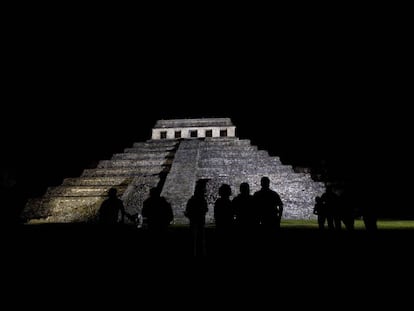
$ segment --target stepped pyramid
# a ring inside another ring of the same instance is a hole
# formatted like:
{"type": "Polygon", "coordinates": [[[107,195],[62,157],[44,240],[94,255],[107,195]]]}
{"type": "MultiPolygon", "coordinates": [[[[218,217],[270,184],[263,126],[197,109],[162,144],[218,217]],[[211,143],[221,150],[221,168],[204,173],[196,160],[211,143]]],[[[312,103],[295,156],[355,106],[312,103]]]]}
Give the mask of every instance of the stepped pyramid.
{"type": "Polygon", "coordinates": [[[211,118],[207,119],[191,119],[161,120],[157,121],[152,131],[152,138],[145,142],[134,143],[132,147],[125,149],[124,153],[114,154],[111,160],[100,161],[96,169],[85,169],[79,178],[66,178],[60,186],[49,188],[43,197],[29,200],[22,214],[23,219],[29,223],[61,222],[65,223],[76,222],[95,222],[100,204],[106,198],[107,192],[111,187],[117,188],[127,212],[131,214],[140,213],[143,201],[148,197],[150,188],[157,186],[162,187],[162,195],[172,204],[175,223],[188,223],[183,214],[187,200],[192,196],[197,180],[205,180],[209,210],[207,221],[213,221],[213,205],[218,196],[218,189],[223,182],[230,185],[234,196],[238,194],[240,182],[249,182],[252,193],[260,189],[260,178],[267,175],[271,182],[271,188],[279,193],[284,204],[284,219],[309,219],[314,217],[312,213],[315,197],[322,194],[325,189],[322,183],[314,182],[308,174],[294,172],[291,166],[283,165],[277,157],[271,157],[265,150],[258,150],[256,146],[251,145],[250,140],[236,138],[235,127],[229,118],[211,118]]]}

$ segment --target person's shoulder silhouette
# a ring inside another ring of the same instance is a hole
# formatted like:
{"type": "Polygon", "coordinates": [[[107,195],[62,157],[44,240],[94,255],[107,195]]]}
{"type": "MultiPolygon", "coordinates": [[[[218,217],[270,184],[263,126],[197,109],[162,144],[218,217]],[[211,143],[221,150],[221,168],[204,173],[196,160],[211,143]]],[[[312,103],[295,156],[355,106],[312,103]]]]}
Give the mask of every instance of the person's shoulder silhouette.
{"type": "Polygon", "coordinates": [[[261,189],[255,192],[254,195],[255,204],[259,207],[261,223],[263,224],[272,225],[276,223],[277,227],[279,227],[283,211],[283,203],[278,193],[270,189],[270,179],[266,176],[261,178],[261,189]]]}
{"type": "Polygon", "coordinates": [[[193,256],[204,256],[206,253],[205,226],[205,217],[208,210],[208,206],[207,201],[205,197],[206,188],[205,183],[200,181],[196,183],[196,184],[193,196],[187,201],[186,208],[184,214],[189,220],[190,224],[190,228],[193,244],[193,256]]]}
{"type": "Polygon", "coordinates": [[[233,214],[232,205],[230,200],[231,192],[232,194],[231,187],[227,184],[222,184],[219,189],[219,197],[216,201],[214,207],[214,215],[216,226],[228,226],[232,224],[233,218],[233,214]]]}
{"type": "Polygon", "coordinates": [[[150,228],[164,228],[168,226],[173,220],[173,213],[171,205],[165,198],[160,195],[160,190],[156,187],[150,189],[150,196],[144,201],[142,211],[142,215],[145,220],[150,228]]]}
{"type": "Polygon", "coordinates": [[[124,206],[122,201],[117,196],[117,188],[110,188],[108,192],[108,197],[101,205],[99,211],[99,219],[100,223],[105,224],[114,224],[118,223],[119,212],[121,214],[121,223],[124,223],[125,211],[124,206]]]}
{"type": "Polygon", "coordinates": [[[208,210],[207,202],[205,198],[205,186],[201,183],[197,183],[195,189],[194,194],[188,201],[186,206],[185,215],[190,220],[190,224],[193,223],[205,223],[205,216],[208,210]]]}
{"type": "Polygon", "coordinates": [[[315,203],[313,211],[313,214],[317,215],[324,214],[324,205],[321,197],[320,196],[316,196],[315,199],[315,203]]]}
{"type": "Polygon", "coordinates": [[[270,179],[267,177],[262,177],[261,180],[261,189],[255,192],[254,195],[255,198],[261,199],[265,201],[270,201],[267,203],[274,203],[278,205],[279,206],[283,205],[279,195],[277,192],[270,189],[270,179]]]}
{"type": "Polygon", "coordinates": [[[240,225],[256,224],[258,221],[258,217],[256,209],[254,209],[253,197],[250,193],[250,185],[246,182],[240,183],[240,193],[234,198],[232,202],[236,220],[236,223],[240,225]]]}

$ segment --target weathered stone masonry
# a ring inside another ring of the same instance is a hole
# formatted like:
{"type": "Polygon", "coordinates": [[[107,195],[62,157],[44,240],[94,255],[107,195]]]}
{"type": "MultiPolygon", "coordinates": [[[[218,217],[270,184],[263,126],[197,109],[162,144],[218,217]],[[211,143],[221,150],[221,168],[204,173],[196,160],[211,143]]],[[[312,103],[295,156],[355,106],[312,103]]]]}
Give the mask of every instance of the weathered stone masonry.
{"type": "Polygon", "coordinates": [[[176,223],[188,223],[183,214],[186,203],[193,193],[196,181],[202,179],[207,181],[207,197],[209,205],[208,221],[212,221],[213,205],[218,193],[218,188],[223,182],[231,185],[233,196],[238,195],[240,182],[249,182],[252,193],[260,189],[260,178],[267,175],[271,181],[271,188],[279,193],[284,203],[284,219],[307,219],[315,217],[312,213],[315,197],[322,194],[324,190],[323,184],[314,182],[308,174],[294,172],[291,166],[283,165],[278,158],[269,156],[267,152],[251,145],[249,140],[241,140],[235,136],[235,128],[229,119],[186,119],[182,120],[159,120],[154,128],[151,140],[134,144],[132,148],[127,148],[124,153],[114,155],[111,160],[101,161],[96,169],[86,169],[79,178],[66,178],[61,186],[50,188],[42,198],[33,199],[28,202],[22,216],[30,223],[41,222],[94,222],[100,205],[105,198],[109,188],[116,186],[129,214],[134,214],[140,212],[143,200],[147,198],[150,188],[163,183],[162,193],[172,204],[176,223]],[[177,131],[181,131],[181,139],[171,138],[177,131]],[[191,137],[190,131],[197,131],[196,137],[191,137]],[[205,132],[210,131],[211,137],[205,137],[205,132]],[[168,134],[161,136],[160,129],[168,134]]]}

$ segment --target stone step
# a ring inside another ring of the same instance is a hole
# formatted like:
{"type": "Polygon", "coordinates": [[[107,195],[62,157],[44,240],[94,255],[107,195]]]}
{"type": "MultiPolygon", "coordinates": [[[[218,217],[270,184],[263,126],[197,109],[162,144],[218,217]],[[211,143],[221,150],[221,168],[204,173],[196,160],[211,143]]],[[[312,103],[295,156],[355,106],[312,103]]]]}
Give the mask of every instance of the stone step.
{"type": "Polygon", "coordinates": [[[29,198],[20,216],[25,220],[44,218],[50,215],[50,212],[44,203],[45,201],[47,201],[42,198],[29,198]]]}
{"type": "MultiPolygon", "coordinates": [[[[22,215],[25,220],[33,219],[40,222],[93,222],[97,221],[97,216],[99,208],[102,203],[107,197],[106,193],[100,193],[97,195],[89,194],[91,195],[77,196],[66,196],[63,194],[60,196],[49,195],[47,194],[41,198],[31,199],[28,202],[22,215]]],[[[155,176],[149,176],[147,177],[139,177],[129,186],[125,190],[121,190],[120,194],[123,201],[126,212],[131,215],[140,213],[142,206],[144,200],[148,198],[149,194],[149,190],[157,185],[159,181],[159,177],[155,176]]],[[[130,222],[126,218],[125,222],[130,222]]]]}
{"type": "Polygon", "coordinates": [[[248,152],[243,151],[235,152],[231,151],[227,151],[219,150],[221,151],[209,152],[200,152],[200,159],[219,158],[239,159],[243,159],[247,158],[249,159],[266,158],[270,158],[268,154],[263,152],[253,151],[246,151],[248,152]]]}
{"type": "MultiPolygon", "coordinates": [[[[56,207],[58,203],[61,209],[67,208],[71,209],[79,203],[78,198],[85,198],[87,203],[91,199],[93,204],[96,198],[98,205],[95,210],[96,214],[101,203],[107,196],[107,190],[111,187],[88,186],[77,186],[65,187],[61,186],[51,190],[40,199],[34,200],[30,204],[32,208],[39,209],[39,213],[32,213],[31,218],[45,218],[48,213],[52,213],[54,218],[49,217],[47,221],[56,221],[61,222],[61,214],[56,214],[56,207]]],[[[159,176],[149,176],[136,176],[130,184],[117,187],[118,191],[118,195],[123,201],[126,212],[130,215],[140,213],[144,200],[149,197],[149,190],[157,185],[160,179],[159,176]]],[[[87,216],[91,219],[96,219],[97,215],[93,215],[91,210],[87,216]]],[[[85,214],[79,214],[78,220],[81,221],[80,216],[85,214]]],[[[131,221],[125,218],[126,223],[131,221]]],[[[80,209],[85,204],[82,203],[80,209]]],[[[88,208],[87,204],[84,208],[88,208]]],[[[91,221],[86,219],[84,221],[91,221]]]]}
{"type": "Polygon", "coordinates": [[[151,188],[156,187],[160,180],[159,176],[140,176],[136,177],[123,194],[122,199],[123,200],[126,212],[132,215],[141,212],[144,200],[149,197],[149,193],[151,188]]]}
{"type": "Polygon", "coordinates": [[[251,146],[253,145],[247,146],[225,146],[227,145],[219,146],[218,145],[210,146],[203,145],[199,147],[200,152],[220,152],[218,151],[227,152],[243,152],[254,151],[258,151],[258,150],[257,146],[251,146]]]}
{"type": "Polygon", "coordinates": [[[128,168],[105,168],[89,169],[85,169],[82,174],[82,177],[88,177],[121,176],[138,176],[148,174],[160,174],[158,173],[169,171],[169,166],[156,167],[154,166],[140,166],[142,167],[128,168]]]}
{"type": "Polygon", "coordinates": [[[271,174],[279,174],[283,173],[288,174],[295,174],[292,168],[288,166],[272,165],[260,165],[248,163],[242,163],[237,166],[228,162],[227,164],[209,163],[199,163],[198,171],[202,174],[206,173],[212,175],[249,175],[253,173],[257,174],[260,176],[265,176],[271,174]]]}
{"type": "Polygon", "coordinates": [[[146,146],[148,147],[130,148],[125,148],[124,151],[126,153],[141,153],[139,154],[146,153],[154,153],[175,152],[175,147],[170,147],[150,146],[146,146]]]}
{"type": "Polygon", "coordinates": [[[203,141],[231,141],[240,140],[240,138],[238,137],[233,137],[235,136],[230,137],[226,136],[228,137],[207,137],[200,140],[203,141]]]}
{"type": "Polygon", "coordinates": [[[91,196],[89,197],[55,197],[36,199],[32,199],[28,201],[22,215],[23,219],[33,220],[29,222],[36,222],[36,220],[40,220],[43,222],[59,222],[63,223],[80,222],[91,222],[96,221],[96,219],[99,208],[105,197],[91,196]]]}
{"type": "MultiPolygon", "coordinates": [[[[267,176],[270,180],[272,186],[277,186],[281,184],[289,185],[293,183],[308,183],[313,184],[315,183],[308,175],[295,173],[272,173],[264,175],[248,174],[243,174],[237,175],[232,179],[242,182],[248,182],[252,186],[258,189],[260,188],[260,181],[263,176],[267,176]]],[[[228,178],[230,177],[225,177],[228,178]]]]}
{"type": "Polygon", "coordinates": [[[304,174],[290,173],[283,172],[285,173],[269,174],[252,174],[247,172],[243,174],[243,171],[234,172],[233,174],[225,174],[220,170],[216,171],[212,171],[209,169],[205,170],[197,170],[197,179],[220,179],[224,182],[231,183],[237,185],[237,190],[240,183],[244,182],[248,182],[252,187],[255,186],[258,190],[260,187],[260,180],[262,176],[267,176],[271,179],[271,184],[278,184],[282,183],[286,184],[297,183],[314,183],[309,176],[304,174]]]}
{"type": "MultiPolygon", "coordinates": [[[[283,165],[279,157],[275,156],[269,156],[271,162],[273,163],[277,163],[279,165],[283,165]]],[[[290,165],[286,165],[291,167],[293,166],[290,165]]]]}
{"type": "Polygon", "coordinates": [[[199,163],[199,167],[210,167],[223,166],[227,166],[231,165],[237,167],[247,166],[258,167],[273,167],[271,166],[280,167],[286,167],[292,170],[292,167],[288,165],[282,165],[277,158],[263,157],[252,157],[232,158],[234,157],[229,158],[225,157],[213,158],[206,158],[200,157],[199,163]]]}
{"type": "Polygon", "coordinates": [[[54,197],[58,196],[65,197],[91,196],[107,196],[109,188],[116,188],[119,196],[123,194],[127,188],[127,185],[115,186],[66,186],[62,185],[55,187],[49,187],[44,197],[54,197]]]}
{"type": "Polygon", "coordinates": [[[98,168],[130,168],[132,169],[138,167],[148,166],[152,166],[171,165],[172,163],[172,159],[160,159],[158,160],[106,160],[100,161],[97,167],[98,168]]]}
{"type": "Polygon", "coordinates": [[[238,165],[243,165],[243,163],[257,163],[257,165],[278,166],[287,166],[292,167],[289,165],[283,165],[278,157],[271,157],[260,154],[254,154],[248,155],[242,154],[239,156],[233,154],[229,155],[224,152],[221,156],[216,154],[212,155],[206,153],[202,153],[199,157],[200,162],[204,165],[209,165],[206,163],[223,163],[221,162],[238,165]]]}
{"type": "Polygon", "coordinates": [[[157,153],[149,152],[143,152],[141,153],[121,153],[115,154],[112,156],[112,160],[155,160],[168,158],[174,155],[173,154],[172,152],[155,152],[157,153]]]}
{"type": "Polygon", "coordinates": [[[150,146],[150,147],[154,146],[163,147],[173,147],[179,144],[179,141],[175,140],[148,140],[150,141],[142,142],[137,142],[133,143],[133,148],[137,148],[146,147],[150,146]]]}
{"type": "MultiPolygon", "coordinates": [[[[270,175],[271,184],[271,188],[277,191],[280,191],[287,194],[295,194],[295,195],[299,192],[308,193],[314,191],[317,193],[323,193],[324,189],[323,184],[314,183],[313,181],[305,180],[290,180],[283,178],[277,178],[273,175],[270,175]]],[[[216,182],[217,189],[221,184],[226,183],[231,185],[233,192],[239,192],[239,187],[242,182],[247,182],[250,186],[251,191],[258,191],[261,187],[260,183],[261,177],[256,175],[246,175],[244,176],[237,176],[233,177],[225,176],[211,176],[209,180],[216,182]]],[[[295,201],[300,200],[308,201],[308,199],[302,199],[300,196],[296,196],[295,201]]]]}
{"type": "Polygon", "coordinates": [[[92,185],[101,186],[108,186],[123,185],[127,185],[131,183],[133,179],[133,177],[114,176],[109,176],[111,177],[88,177],[68,178],[64,179],[63,184],[61,185],[68,186],[94,186],[92,185]]]}
{"type": "Polygon", "coordinates": [[[229,140],[222,140],[219,139],[215,140],[207,140],[201,141],[201,147],[205,147],[224,146],[249,146],[251,145],[251,141],[246,139],[241,140],[237,139],[229,140]]]}

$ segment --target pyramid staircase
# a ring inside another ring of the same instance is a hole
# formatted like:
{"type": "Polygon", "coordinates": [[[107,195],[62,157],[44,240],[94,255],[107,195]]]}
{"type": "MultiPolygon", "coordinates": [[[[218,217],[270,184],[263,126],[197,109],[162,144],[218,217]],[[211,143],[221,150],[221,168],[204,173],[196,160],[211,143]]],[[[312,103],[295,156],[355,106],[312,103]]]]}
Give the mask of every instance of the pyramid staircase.
{"type": "Polygon", "coordinates": [[[105,199],[110,188],[115,187],[124,203],[127,212],[132,215],[140,212],[143,202],[148,196],[150,188],[158,185],[163,186],[162,195],[172,204],[175,223],[189,223],[184,214],[186,203],[193,194],[196,182],[201,179],[206,181],[209,210],[206,221],[213,221],[213,207],[221,184],[226,183],[230,185],[234,196],[239,193],[239,187],[242,182],[248,182],[252,193],[260,189],[260,178],[267,175],[271,182],[271,188],[279,193],[284,204],[284,219],[307,219],[314,218],[313,211],[315,197],[322,194],[325,189],[323,184],[313,181],[309,174],[295,173],[291,166],[283,165],[277,157],[273,157],[263,150],[259,150],[247,140],[234,137],[215,138],[191,139],[177,140],[173,139],[153,140],[134,144],[132,148],[125,149],[124,153],[116,154],[109,160],[100,161],[96,168],[84,170],[80,178],[66,178],[60,186],[49,188],[43,197],[29,200],[21,216],[29,223],[60,222],[95,222],[100,204],[105,199]]]}
{"type": "Polygon", "coordinates": [[[108,190],[113,187],[118,190],[118,194],[124,202],[126,212],[131,215],[136,214],[149,193],[149,189],[158,185],[163,176],[169,172],[178,141],[150,141],[146,142],[134,143],[132,148],[125,149],[124,153],[114,154],[111,160],[101,160],[95,169],[85,169],[79,178],[65,178],[61,186],[49,188],[43,197],[30,199],[23,210],[22,217],[27,223],[47,223],[96,222],[98,210],[102,202],[106,199],[108,190]]]}

